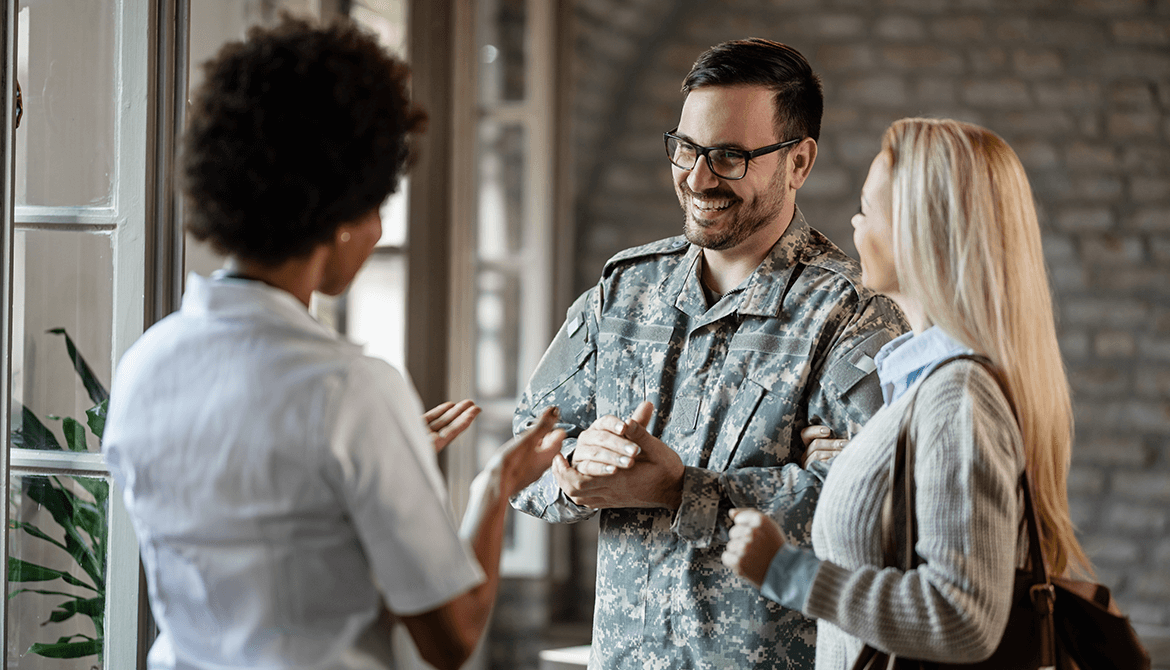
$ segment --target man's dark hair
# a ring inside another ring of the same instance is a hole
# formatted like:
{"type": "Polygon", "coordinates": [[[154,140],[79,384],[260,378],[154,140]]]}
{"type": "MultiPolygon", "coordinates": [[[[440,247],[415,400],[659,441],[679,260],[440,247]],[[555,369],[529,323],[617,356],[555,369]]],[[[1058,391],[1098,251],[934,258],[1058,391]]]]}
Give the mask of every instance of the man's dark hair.
{"type": "Polygon", "coordinates": [[[226,44],[203,68],[206,79],[195,94],[182,157],[182,181],[187,197],[187,229],[198,239],[208,241],[217,251],[272,265],[307,254],[318,244],[332,240],[338,226],[356,219],[378,207],[396,188],[410,156],[410,134],[421,131],[426,114],[410,102],[407,88],[410,69],[379,46],[375,37],[346,20],[325,27],[285,15],[277,27],[251,29],[245,41],[226,44]]]}
{"type": "Polygon", "coordinates": [[[682,92],[686,94],[697,88],[708,86],[761,85],[774,91],[775,121],[779,140],[808,137],[818,141],[823,109],[823,93],[820,79],[800,52],[783,44],[759,37],[725,42],[711,48],[699,56],[683,83],[682,92]]]}

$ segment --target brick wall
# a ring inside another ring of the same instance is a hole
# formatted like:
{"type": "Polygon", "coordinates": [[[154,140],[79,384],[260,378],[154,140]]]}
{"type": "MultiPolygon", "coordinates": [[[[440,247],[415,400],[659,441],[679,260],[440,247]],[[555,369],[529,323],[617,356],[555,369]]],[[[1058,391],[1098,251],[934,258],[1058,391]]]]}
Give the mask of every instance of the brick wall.
{"type": "Polygon", "coordinates": [[[913,115],[946,116],[983,124],[1001,134],[1019,153],[1035,189],[1058,307],[1061,342],[1074,390],[1078,433],[1070,486],[1074,517],[1103,581],[1110,585],[1166,666],[1170,666],[1170,420],[1170,0],[726,0],[575,0],[574,126],[579,262],[575,274],[578,291],[594,283],[606,258],[623,248],[681,232],[681,220],[660,135],[676,125],[681,104],[680,83],[697,54],[725,39],[762,35],[801,49],[825,81],[826,109],[818,161],[797,201],[810,222],[854,254],[849,220],[882,131],[896,118],[913,115]]]}

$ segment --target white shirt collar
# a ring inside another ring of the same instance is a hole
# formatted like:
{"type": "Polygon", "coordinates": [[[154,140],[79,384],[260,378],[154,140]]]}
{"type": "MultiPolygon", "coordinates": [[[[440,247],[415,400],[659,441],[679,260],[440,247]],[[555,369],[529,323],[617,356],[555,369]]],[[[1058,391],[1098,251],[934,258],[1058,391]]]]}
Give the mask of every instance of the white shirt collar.
{"type": "Polygon", "coordinates": [[[303,304],[292,294],[259,281],[230,276],[225,270],[218,270],[209,278],[193,273],[188,274],[180,311],[190,315],[207,314],[222,318],[247,319],[280,324],[311,335],[361,349],[358,345],[349,342],[328,327],[314,319],[303,304]]]}

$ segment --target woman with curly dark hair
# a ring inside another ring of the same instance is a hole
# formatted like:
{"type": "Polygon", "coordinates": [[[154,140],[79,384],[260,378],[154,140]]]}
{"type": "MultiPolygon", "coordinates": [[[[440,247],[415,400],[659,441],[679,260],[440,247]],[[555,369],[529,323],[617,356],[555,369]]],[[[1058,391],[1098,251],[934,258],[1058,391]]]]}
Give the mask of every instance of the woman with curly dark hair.
{"type": "Polygon", "coordinates": [[[188,230],[230,258],[226,268],[209,278],[190,275],[181,310],[153,326],[123,357],[114,382],[103,448],[139,538],[152,608],[160,633],[149,655],[149,668],[370,668],[390,665],[389,630],[395,618],[402,621],[426,659],[438,667],[458,667],[470,655],[486,624],[496,592],[506,500],[542,474],[558,451],[562,432],[552,430],[556,411],[544,415],[535,429],[504,445],[473,485],[472,505],[456,530],[434,454],[468,425],[478,411],[469,401],[441,405],[424,416],[417,394],[401,373],[312,320],[307,309],[313,291],[336,295],[348,286],[382,235],[379,205],[394,191],[410,157],[410,137],[423,126],[425,114],[408,100],[408,68],[350,22],[323,27],[287,17],[273,29],[253,29],[244,42],[228,44],[205,66],[206,80],[195,96],[182,159],[182,180],[187,196],[188,230]]]}

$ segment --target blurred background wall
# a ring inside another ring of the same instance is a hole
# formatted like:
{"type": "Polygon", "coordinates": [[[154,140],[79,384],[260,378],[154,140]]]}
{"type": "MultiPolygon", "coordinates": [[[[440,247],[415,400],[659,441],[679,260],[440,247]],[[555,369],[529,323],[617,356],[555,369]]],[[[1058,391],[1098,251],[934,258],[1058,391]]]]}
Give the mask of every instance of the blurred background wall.
{"type": "MultiPolygon", "coordinates": [[[[605,259],[624,248],[680,233],[682,223],[660,134],[676,126],[681,105],[680,83],[697,54],[726,39],[759,36],[785,42],[804,52],[824,81],[826,108],[817,163],[797,202],[808,220],[854,257],[850,223],[868,167],[888,123],[903,116],[945,116],[979,123],[1002,135],[1019,153],[1035,191],[1056,302],[1061,344],[1074,392],[1077,435],[1069,485],[1073,516],[1102,581],[1113,590],[1163,667],[1170,661],[1170,0],[573,0],[571,31],[560,37],[572,40],[570,135],[559,150],[572,152],[575,232],[574,295],[595,283],[605,259]]],[[[575,529],[572,541],[574,603],[553,608],[563,620],[587,620],[592,608],[594,526],[575,529]]],[[[504,634],[494,667],[527,667],[540,636],[517,637],[510,649],[504,634]]],[[[500,612],[518,622],[533,605],[531,585],[516,585],[500,612]]]]}

